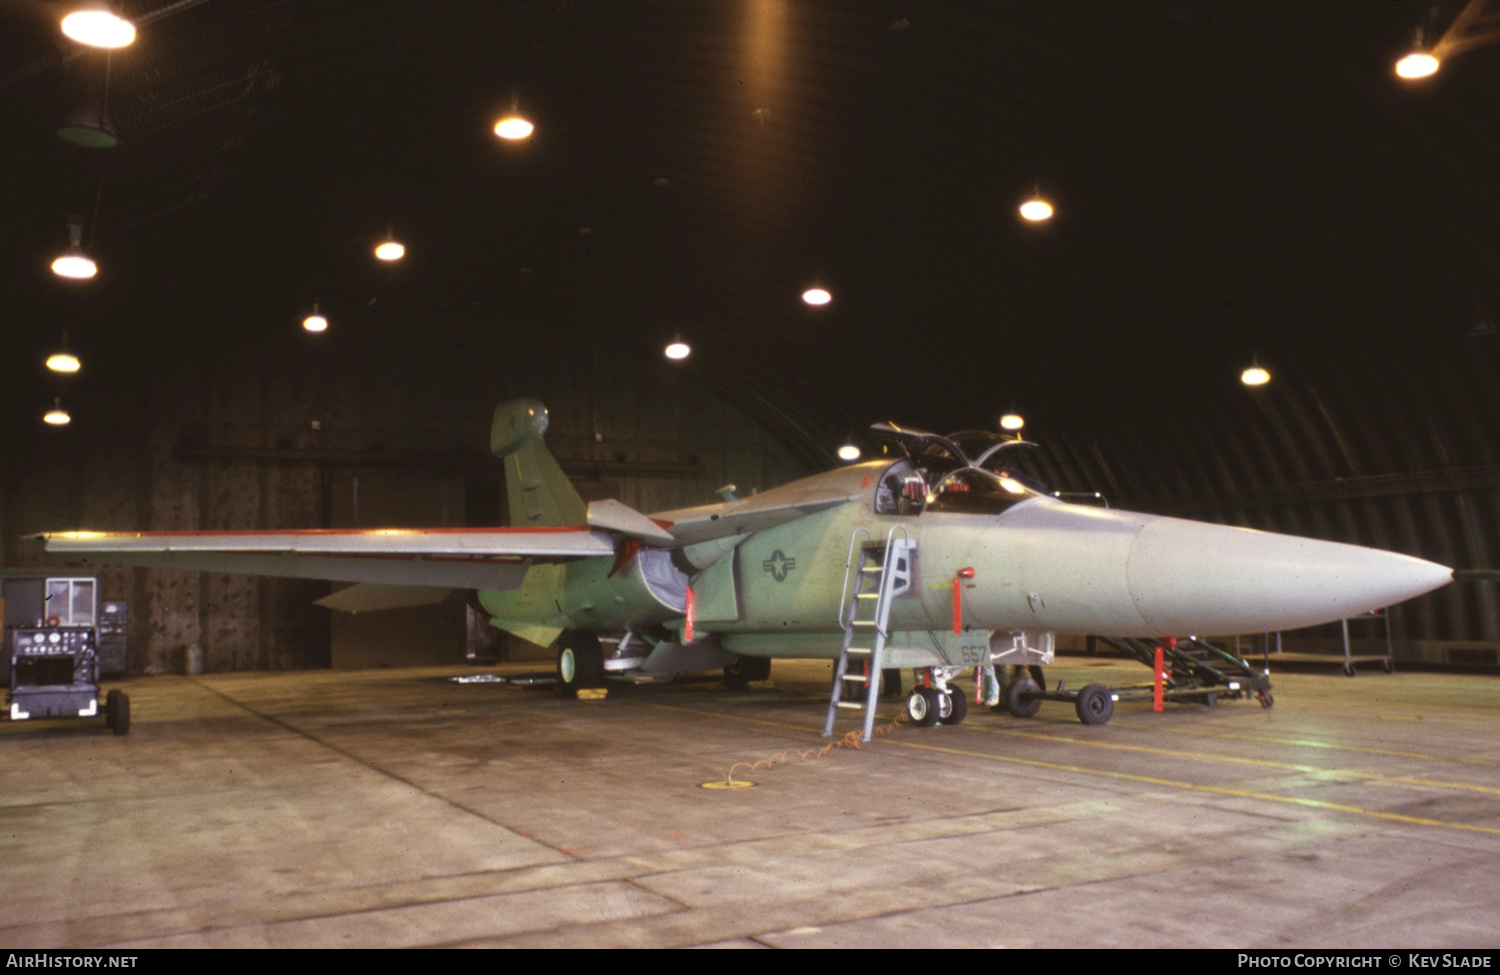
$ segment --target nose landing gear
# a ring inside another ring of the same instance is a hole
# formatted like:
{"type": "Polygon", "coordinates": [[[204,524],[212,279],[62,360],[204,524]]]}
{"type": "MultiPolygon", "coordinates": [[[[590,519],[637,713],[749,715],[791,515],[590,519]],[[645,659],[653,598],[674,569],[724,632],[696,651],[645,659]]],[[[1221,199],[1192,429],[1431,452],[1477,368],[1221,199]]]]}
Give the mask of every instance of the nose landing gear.
{"type": "Polygon", "coordinates": [[[960,724],[967,715],[968,702],[962,691],[945,680],[938,680],[931,686],[917,686],[907,698],[907,713],[916,726],[927,727],[939,724],[950,725],[960,724]]]}

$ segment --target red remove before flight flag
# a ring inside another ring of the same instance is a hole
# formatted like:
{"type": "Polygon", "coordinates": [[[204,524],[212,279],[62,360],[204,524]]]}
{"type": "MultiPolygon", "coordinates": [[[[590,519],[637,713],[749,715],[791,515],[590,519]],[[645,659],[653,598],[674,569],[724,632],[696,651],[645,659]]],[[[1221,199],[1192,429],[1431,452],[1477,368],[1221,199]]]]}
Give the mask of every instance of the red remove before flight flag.
{"type": "Polygon", "coordinates": [[[960,634],[962,630],[962,597],[961,592],[962,580],[974,578],[974,570],[971,566],[957,571],[953,581],[953,634],[960,634]]]}

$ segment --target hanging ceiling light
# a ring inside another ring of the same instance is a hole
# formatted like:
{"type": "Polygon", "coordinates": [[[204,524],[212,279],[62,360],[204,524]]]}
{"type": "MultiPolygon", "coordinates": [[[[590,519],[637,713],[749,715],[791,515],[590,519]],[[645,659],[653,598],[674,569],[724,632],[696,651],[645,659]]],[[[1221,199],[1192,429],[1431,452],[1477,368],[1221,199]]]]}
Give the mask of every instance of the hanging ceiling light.
{"type": "Polygon", "coordinates": [[[80,360],[75,356],[63,351],[50,355],[46,361],[47,368],[52,371],[62,373],[77,373],[81,367],[80,360]]]}
{"type": "Polygon", "coordinates": [[[803,292],[801,297],[804,302],[811,306],[823,306],[829,304],[832,299],[831,293],[827,290],[821,287],[811,287],[803,292]]]}
{"type": "Polygon", "coordinates": [[[1037,195],[1023,203],[1019,208],[1020,215],[1029,222],[1039,222],[1049,220],[1054,214],[1053,207],[1049,202],[1037,195]]]}
{"type": "Polygon", "coordinates": [[[69,424],[71,420],[70,415],[60,406],[60,398],[55,398],[53,409],[47,412],[43,418],[44,422],[53,426],[63,426],[69,424]]]}
{"type": "Polygon", "coordinates": [[[1395,66],[1395,71],[1398,76],[1407,80],[1413,80],[1428,77],[1436,73],[1442,63],[1433,55],[1427,51],[1418,50],[1410,53],[1400,59],[1395,66]]]}
{"type": "Polygon", "coordinates": [[[1253,387],[1267,384],[1271,377],[1269,372],[1264,368],[1258,365],[1253,365],[1243,371],[1240,378],[1244,385],[1253,387]]]}
{"type": "Polygon", "coordinates": [[[388,227],[388,232],[386,238],[374,248],[374,255],[383,262],[393,262],[401,260],[405,254],[405,246],[395,240],[392,230],[388,227]]]}
{"type": "Polygon", "coordinates": [[[119,145],[120,139],[107,113],[103,98],[96,85],[90,83],[55,131],[59,138],[72,145],[89,149],[110,149],[119,145]]]}
{"type": "Polygon", "coordinates": [[[326,318],[320,314],[318,303],[315,301],[312,313],[303,320],[302,326],[307,332],[316,333],[320,333],[326,331],[328,327],[328,322],[326,318]]]}
{"type": "Polygon", "coordinates": [[[861,451],[859,447],[851,442],[847,442],[838,448],[837,455],[840,459],[846,462],[850,462],[857,461],[861,456],[861,451]]]}
{"type": "Polygon", "coordinates": [[[678,337],[665,348],[665,354],[667,358],[674,360],[682,360],[688,357],[691,352],[691,348],[678,337]]]}
{"type": "Polygon", "coordinates": [[[70,248],[55,259],[50,266],[53,272],[61,277],[80,280],[93,278],[97,272],[97,265],[81,248],[82,225],[75,219],[69,225],[70,248]]]}
{"type": "Polygon", "coordinates": [[[508,114],[494,123],[494,132],[496,136],[511,141],[516,141],[528,138],[534,132],[534,126],[528,119],[516,114],[508,114]]]}
{"type": "Polygon", "coordinates": [[[999,417],[999,424],[1002,429],[1009,431],[1018,431],[1024,427],[1024,419],[1021,415],[1014,413],[1009,413],[999,417]]]}
{"type": "Polygon", "coordinates": [[[61,30],[69,38],[84,45],[102,48],[113,49],[127,46],[135,40],[136,30],[131,22],[106,9],[96,8],[75,11],[62,17],[61,30]]]}

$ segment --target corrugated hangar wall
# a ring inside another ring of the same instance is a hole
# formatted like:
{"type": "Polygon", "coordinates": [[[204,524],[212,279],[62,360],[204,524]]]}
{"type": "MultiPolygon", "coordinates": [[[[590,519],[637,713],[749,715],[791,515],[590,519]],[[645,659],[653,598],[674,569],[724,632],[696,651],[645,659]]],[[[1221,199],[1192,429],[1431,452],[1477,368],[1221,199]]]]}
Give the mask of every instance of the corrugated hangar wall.
{"type": "MultiPolygon", "coordinates": [[[[1083,384],[1058,403],[1062,428],[1042,437],[1038,468],[1066,489],[1102,491],[1113,504],[1133,509],[1390,549],[1462,569],[1493,569],[1500,557],[1494,525],[1500,524],[1500,468],[1493,417],[1500,413],[1494,334],[1435,333],[1414,328],[1410,334],[1366,343],[1325,341],[1306,335],[1296,358],[1271,364],[1277,380],[1255,392],[1188,374],[1161,374],[1159,382],[1141,381],[1131,391],[1112,384],[1083,384]]],[[[1395,608],[1391,621],[1399,658],[1493,664],[1500,635],[1500,596],[1494,582],[1462,581],[1395,608]]],[[[1337,625],[1312,636],[1328,644],[1338,633],[1337,625]]]]}
{"type": "MultiPolygon", "coordinates": [[[[207,360],[196,350],[164,349],[156,367],[127,385],[128,393],[102,409],[84,411],[61,436],[29,438],[4,468],[0,528],[5,566],[46,565],[40,544],[19,536],[37,530],[189,530],[497,524],[505,519],[502,465],[488,453],[489,422],[495,404],[519,396],[539,397],[550,409],[549,445],[586,498],[613,496],[646,512],[710,501],[716,488],[733,482],[745,493],[811,473],[784,446],[711,391],[681,378],[668,363],[635,359],[577,334],[536,335],[473,313],[460,342],[425,343],[416,324],[401,355],[378,354],[348,333],[320,346],[303,335],[221,331],[207,360]],[[189,365],[213,360],[209,370],[189,365]]],[[[311,602],[330,591],[327,583],[169,570],[105,568],[103,594],[131,604],[132,671],[176,670],[184,645],[202,645],[210,672],[328,666],[331,614],[311,602]]]]}

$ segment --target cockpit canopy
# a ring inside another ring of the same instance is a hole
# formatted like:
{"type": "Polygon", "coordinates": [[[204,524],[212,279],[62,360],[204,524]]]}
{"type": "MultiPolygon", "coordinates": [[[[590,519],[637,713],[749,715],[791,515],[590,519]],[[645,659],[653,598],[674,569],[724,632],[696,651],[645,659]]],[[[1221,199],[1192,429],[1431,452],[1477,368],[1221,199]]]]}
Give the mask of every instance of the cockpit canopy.
{"type": "Polygon", "coordinates": [[[888,469],[877,488],[875,498],[875,514],[914,515],[924,512],[938,512],[998,515],[1018,502],[1046,493],[1043,488],[1025,475],[1004,467],[994,471],[971,467],[962,467],[943,473],[917,468],[909,461],[900,461],[888,469]]]}

